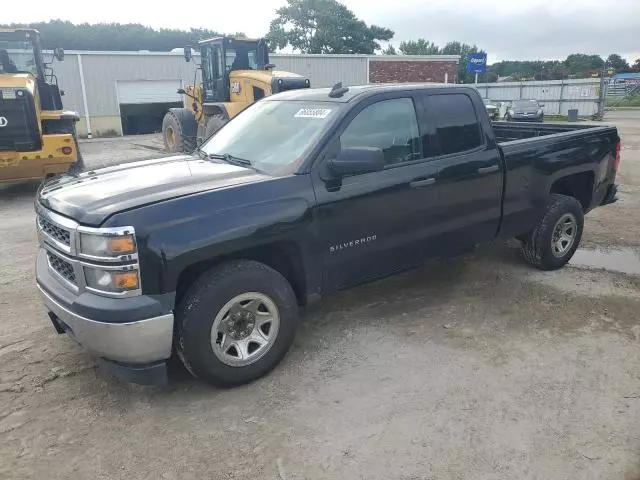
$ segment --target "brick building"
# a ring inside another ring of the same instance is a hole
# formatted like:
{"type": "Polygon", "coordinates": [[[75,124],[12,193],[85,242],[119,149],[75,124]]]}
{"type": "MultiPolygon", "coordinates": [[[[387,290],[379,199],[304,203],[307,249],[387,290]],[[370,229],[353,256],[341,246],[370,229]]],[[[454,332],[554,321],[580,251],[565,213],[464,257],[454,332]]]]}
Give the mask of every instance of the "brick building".
{"type": "Polygon", "coordinates": [[[422,56],[418,57],[394,56],[382,56],[378,57],[371,57],[369,61],[369,83],[419,83],[423,82],[456,83],[459,58],[458,56],[422,56]]]}

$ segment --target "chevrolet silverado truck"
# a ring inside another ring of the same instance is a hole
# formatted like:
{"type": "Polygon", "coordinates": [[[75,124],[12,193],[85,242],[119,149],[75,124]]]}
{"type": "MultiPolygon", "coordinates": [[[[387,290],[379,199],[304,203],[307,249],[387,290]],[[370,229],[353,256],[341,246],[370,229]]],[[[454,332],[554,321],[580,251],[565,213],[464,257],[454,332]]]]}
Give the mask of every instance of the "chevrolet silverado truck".
{"type": "Polygon", "coordinates": [[[39,189],[35,204],[40,247],[37,259],[37,283],[55,330],[69,335],[95,355],[105,368],[133,382],[166,383],[169,361],[178,358],[194,376],[218,386],[230,386],[249,382],[269,372],[283,359],[294,338],[300,307],[333,292],[417,266],[430,257],[455,255],[484,242],[515,237],[521,240],[524,259],[539,269],[552,270],[566,265],[580,243],[585,213],[616,200],[616,174],[620,160],[620,140],[615,127],[559,124],[548,125],[490,122],[482,100],[472,87],[438,85],[397,85],[345,87],[339,84],[333,88],[290,91],[263,99],[236,116],[191,154],[115,166],[50,180],[39,189]]]}

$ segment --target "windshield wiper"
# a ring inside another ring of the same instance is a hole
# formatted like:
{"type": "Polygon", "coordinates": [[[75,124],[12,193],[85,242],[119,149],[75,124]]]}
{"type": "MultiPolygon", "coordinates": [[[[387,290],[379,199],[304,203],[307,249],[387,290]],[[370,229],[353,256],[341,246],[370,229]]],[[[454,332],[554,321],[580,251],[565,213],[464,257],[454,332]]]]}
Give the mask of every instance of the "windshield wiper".
{"type": "Polygon", "coordinates": [[[227,153],[223,154],[208,154],[208,158],[213,159],[222,160],[228,163],[237,165],[242,166],[252,166],[251,161],[242,158],[236,157],[227,153]]]}
{"type": "Polygon", "coordinates": [[[210,157],[199,147],[195,149],[194,153],[196,153],[200,158],[204,159],[208,159],[210,157]]]}

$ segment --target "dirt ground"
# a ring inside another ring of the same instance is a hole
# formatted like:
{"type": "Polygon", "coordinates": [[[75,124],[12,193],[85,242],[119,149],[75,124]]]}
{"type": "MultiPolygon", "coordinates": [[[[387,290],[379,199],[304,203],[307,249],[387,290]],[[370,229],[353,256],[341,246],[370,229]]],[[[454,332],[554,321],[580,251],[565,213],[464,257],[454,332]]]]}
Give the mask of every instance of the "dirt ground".
{"type": "MultiPolygon", "coordinates": [[[[306,311],[293,349],[275,372],[253,384],[230,390],[217,390],[188,378],[167,388],[123,384],[97,371],[93,360],[69,339],[53,332],[34,285],[34,262],[37,245],[32,204],[35,185],[0,186],[0,236],[3,240],[0,285],[0,478],[7,479],[457,479],[640,479],[640,276],[573,266],[551,273],[534,271],[519,260],[517,243],[490,245],[456,259],[431,263],[419,269],[327,298],[306,311]]],[[[623,142],[620,201],[587,216],[584,246],[640,250],[640,111],[610,112],[606,120],[619,126],[623,142]]],[[[134,155],[152,154],[156,138],[83,142],[88,164],[96,166],[134,155]]]]}

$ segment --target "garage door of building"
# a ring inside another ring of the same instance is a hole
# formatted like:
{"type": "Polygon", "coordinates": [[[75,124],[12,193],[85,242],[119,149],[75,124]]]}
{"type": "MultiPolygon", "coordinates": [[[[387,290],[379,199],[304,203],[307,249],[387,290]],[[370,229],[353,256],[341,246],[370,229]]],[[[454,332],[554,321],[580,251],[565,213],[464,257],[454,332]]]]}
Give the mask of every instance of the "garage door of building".
{"type": "Polygon", "coordinates": [[[182,102],[182,96],[176,92],[182,86],[180,80],[143,80],[141,81],[117,81],[118,100],[120,104],[137,104],[182,102]]]}

